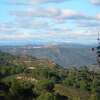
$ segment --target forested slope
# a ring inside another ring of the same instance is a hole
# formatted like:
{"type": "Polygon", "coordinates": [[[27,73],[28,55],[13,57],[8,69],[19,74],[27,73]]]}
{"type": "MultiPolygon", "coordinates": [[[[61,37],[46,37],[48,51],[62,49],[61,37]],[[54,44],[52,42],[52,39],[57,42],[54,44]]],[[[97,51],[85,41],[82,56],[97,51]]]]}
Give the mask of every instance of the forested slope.
{"type": "Polygon", "coordinates": [[[54,62],[47,59],[39,59],[27,56],[13,56],[9,54],[0,52],[0,100],[100,100],[100,72],[97,73],[93,71],[89,71],[87,67],[82,67],[78,69],[76,68],[72,68],[66,69],[54,63],[54,62]]]}

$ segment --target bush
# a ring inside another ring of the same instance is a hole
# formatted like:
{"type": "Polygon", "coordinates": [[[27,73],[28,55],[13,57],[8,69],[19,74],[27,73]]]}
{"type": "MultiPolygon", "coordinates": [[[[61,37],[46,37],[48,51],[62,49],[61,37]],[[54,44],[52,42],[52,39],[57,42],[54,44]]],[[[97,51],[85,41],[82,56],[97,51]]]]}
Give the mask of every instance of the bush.
{"type": "Polygon", "coordinates": [[[39,91],[45,90],[48,91],[52,91],[54,87],[54,85],[53,81],[49,80],[42,80],[38,81],[38,82],[36,86],[39,91]]]}

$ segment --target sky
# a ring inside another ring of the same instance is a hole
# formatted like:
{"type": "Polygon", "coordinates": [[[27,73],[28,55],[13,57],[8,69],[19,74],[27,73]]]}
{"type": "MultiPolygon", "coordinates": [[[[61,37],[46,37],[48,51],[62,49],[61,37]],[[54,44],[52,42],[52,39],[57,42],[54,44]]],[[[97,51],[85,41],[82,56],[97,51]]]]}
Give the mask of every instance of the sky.
{"type": "Polygon", "coordinates": [[[20,44],[29,44],[52,43],[76,43],[89,44],[96,43],[97,35],[98,37],[98,32],[100,32],[100,0],[0,0],[0,45],[11,44],[11,45],[20,44]]]}

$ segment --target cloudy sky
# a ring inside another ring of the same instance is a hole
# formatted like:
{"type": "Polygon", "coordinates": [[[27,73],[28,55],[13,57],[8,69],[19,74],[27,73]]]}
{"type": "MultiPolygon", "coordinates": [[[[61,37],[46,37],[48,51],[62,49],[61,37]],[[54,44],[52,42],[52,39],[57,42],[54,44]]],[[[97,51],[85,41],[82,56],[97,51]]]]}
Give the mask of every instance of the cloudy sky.
{"type": "Polygon", "coordinates": [[[100,30],[100,0],[0,0],[0,44],[22,44],[41,43],[52,43],[67,42],[91,44],[96,42],[97,35],[100,30]]]}

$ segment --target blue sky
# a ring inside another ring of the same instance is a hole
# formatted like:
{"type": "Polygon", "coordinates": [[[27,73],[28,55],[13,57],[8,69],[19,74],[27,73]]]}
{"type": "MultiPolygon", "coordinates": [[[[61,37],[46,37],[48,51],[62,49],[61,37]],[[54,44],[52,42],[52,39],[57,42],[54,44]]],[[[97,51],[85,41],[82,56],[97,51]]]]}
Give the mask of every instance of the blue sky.
{"type": "Polygon", "coordinates": [[[0,44],[19,44],[46,43],[55,43],[64,42],[81,43],[88,44],[95,43],[96,41],[97,35],[100,30],[100,0],[53,0],[0,0],[0,44]]]}

